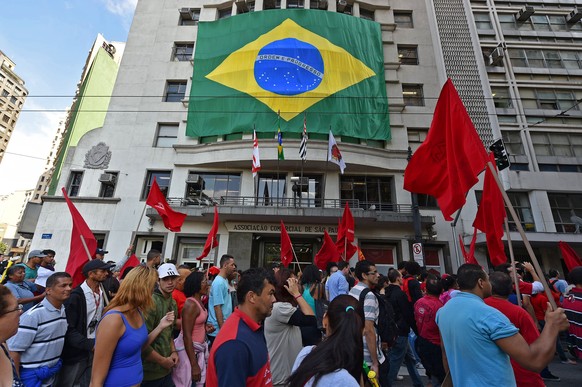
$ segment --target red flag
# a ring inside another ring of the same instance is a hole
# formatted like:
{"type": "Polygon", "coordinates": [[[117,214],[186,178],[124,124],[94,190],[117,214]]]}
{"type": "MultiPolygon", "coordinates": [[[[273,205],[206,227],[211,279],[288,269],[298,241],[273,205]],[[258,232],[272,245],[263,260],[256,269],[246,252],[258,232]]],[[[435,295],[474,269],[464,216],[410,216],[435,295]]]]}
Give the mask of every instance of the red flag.
{"type": "Polygon", "coordinates": [[[280,225],[281,223],[281,254],[280,252],[281,261],[284,267],[288,267],[288,266],[293,259],[293,250],[291,241],[289,236],[285,228],[283,221],[281,220],[280,225]]]}
{"type": "Polygon", "coordinates": [[[69,257],[67,263],[65,271],[71,275],[73,280],[73,287],[80,285],[85,279],[81,269],[90,259],[90,254],[94,253],[97,247],[97,242],[92,232],[79,212],[69,198],[65,189],[66,188],[62,188],[62,192],[72,217],[72,227],[70,247],[69,257]],[[87,247],[86,250],[83,243],[83,239],[87,247]]]}
{"type": "Polygon", "coordinates": [[[467,192],[478,182],[477,176],[484,168],[488,160],[486,151],[450,78],[443,87],[436,106],[431,126],[426,139],[412,157],[405,171],[404,182],[404,189],[413,192],[431,195],[436,198],[445,220],[452,221],[451,215],[464,205],[467,192]]]}
{"type": "Polygon", "coordinates": [[[332,262],[337,262],[342,258],[336,246],[326,230],[324,230],[324,238],[323,243],[321,248],[314,258],[314,263],[318,268],[322,270],[326,270],[327,263],[332,262]]]}
{"type": "Polygon", "coordinates": [[[219,224],[219,220],[217,206],[214,206],[214,216],[213,225],[209,233],[201,255],[196,260],[200,260],[207,257],[212,248],[218,247],[217,233],[219,224]]]}
{"type": "Polygon", "coordinates": [[[582,266],[582,260],[577,254],[566,242],[560,241],[558,244],[563,258],[567,268],[569,272],[577,266],[582,266]]]}
{"type": "Polygon", "coordinates": [[[459,234],[459,240],[461,249],[464,259],[465,263],[467,263],[479,265],[479,264],[474,255],[475,246],[477,233],[477,231],[475,228],[474,232],[470,246],[470,249],[468,253],[466,250],[464,244],[463,238],[459,234]]]}
{"type": "MultiPolygon", "coordinates": [[[[504,203],[501,192],[495,181],[494,176],[488,167],[485,174],[482,198],[478,210],[473,226],[486,234],[487,246],[491,263],[496,266],[507,262],[502,239],[504,232],[504,222],[506,215],[504,203]]],[[[494,155],[490,153],[489,158],[495,166],[494,155]]]]}
{"type": "Polygon", "coordinates": [[[343,214],[338,227],[337,242],[339,243],[340,240],[345,239],[349,242],[353,242],[355,238],[355,228],[354,221],[348,202],[346,203],[343,214]]]}
{"type": "Polygon", "coordinates": [[[120,272],[120,273],[122,276],[127,268],[136,267],[140,265],[140,261],[139,260],[135,254],[132,254],[128,259],[121,269],[120,272]]]}
{"type": "Polygon", "coordinates": [[[366,259],[361,249],[359,247],[357,248],[358,254],[358,261],[362,261],[366,259]]]}
{"type": "Polygon", "coordinates": [[[187,215],[173,210],[168,204],[155,179],[152,185],[146,201],[146,204],[155,209],[162,218],[164,224],[167,229],[173,232],[180,232],[185,219],[187,215]]]}

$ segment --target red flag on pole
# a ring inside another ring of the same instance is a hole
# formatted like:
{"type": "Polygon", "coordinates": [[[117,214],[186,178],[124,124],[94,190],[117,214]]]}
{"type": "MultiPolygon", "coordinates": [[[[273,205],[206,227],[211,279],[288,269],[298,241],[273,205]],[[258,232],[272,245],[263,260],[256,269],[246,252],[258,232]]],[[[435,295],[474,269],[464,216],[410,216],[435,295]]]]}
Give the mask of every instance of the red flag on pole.
{"type": "Polygon", "coordinates": [[[219,219],[217,207],[216,205],[214,208],[214,214],[213,225],[209,233],[201,255],[196,260],[200,260],[208,256],[208,255],[212,248],[218,247],[217,233],[219,224],[219,219]]]}
{"type": "MultiPolygon", "coordinates": [[[[489,168],[486,169],[482,197],[473,226],[486,234],[487,246],[491,263],[496,266],[507,262],[507,256],[505,255],[504,246],[502,239],[504,232],[504,225],[506,212],[502,195],[489,168]]],[[[496,165],[492,152],[489,157],[493,164],[496,165]]]]}
{"type": "Polygon", "coordinates": [[[123,275],[126,269],[129,268],[135,267],[140,265],[140,261],[139,260],[135,254],[132,254],[128,259],[121,269],[120,272],[121,275],[123,275]]]}
{"type": "Polygon", "coordinates": [[[281,220],[280,225],[281,223],[281,254],[280,252],[281,261],[284,267],[288,267],[288,266],[293,259],[293,250],[291,241],[289,236],[285,228],[283,221],[281,220]]]}
{"type": "Polygon", "coordinates": [[[470,248],[468,252],[466,250],[464,244],[463,239],[461,235],[459,235],[459,240],[461,249],[464,259],[465,263],[467,263],[479,265],[479,264],[474,255],[475,246],[477,233],[477,231],[475,228],[474,232],[470,246],[470,248]]]}
{"type": "Polygon", "coordinates": [[[326,270],[327,263],[332,262],[338,262],[341,258],[340,252],[338,250],[332,239],[329,235],[325,229],[324,232],[324,238],[322,246],[319,251],[316,255],[314,259],[314,263],[318,268],[322,270],[326,270]]]}
{"type": "Polygon", "coordinates": [[[560,241],[558,244],[563,258],[565,262],[566,266],[569,271],[578,266],[582,266],[582,260],[577,254],[566,242],[560,241]]]}
{"type": "Polygon", "coordinates": [[[146,201],[146,204],[155,209],[162,218],[164,224],[167,229],[173,232],[180,232],[185,219],[187,215],[173,210],[168,204],[164,195],[160,189],[155,178],[146,201]]]}
{"type": "Polygon", "coordinates": [[[478,182],[477,176],[484,169],[487,162],[487,153],[450,78],[443,87],[438,100],[429,132],[426,139],[412,157],[405,171],[403,188],[411,192],[430,195],[436,198],[445,220],[452,221],[451,215],[464,205],[467,192],[478,182]]]}
{"type": "Polygon", "coordinates": [[[91,255],[96,251],[97,245],[95,237],[79,212],[69,198],[65,189],[66,188],[62,188],[62,192],[72,217],[72,227],[70,247],[69,257],[67,263],[65,271],[71,275],[73,280],[73,287],[80,285],[85,279],[81,268],[91,259],[91,255]],[[86,250],[84,244],[87,246],[86,250]]]}
{"type": "Polygon", "coordinates": [[[357,247],[351,244],[355,239],[355,226],[354,221],[348,202],[346,203],[343,214],[338,226],[338,233],[336,241],[336,245],[337,249],[343,257],[344,260],[347,260],[353,256],[357,251],[357,247]]]}

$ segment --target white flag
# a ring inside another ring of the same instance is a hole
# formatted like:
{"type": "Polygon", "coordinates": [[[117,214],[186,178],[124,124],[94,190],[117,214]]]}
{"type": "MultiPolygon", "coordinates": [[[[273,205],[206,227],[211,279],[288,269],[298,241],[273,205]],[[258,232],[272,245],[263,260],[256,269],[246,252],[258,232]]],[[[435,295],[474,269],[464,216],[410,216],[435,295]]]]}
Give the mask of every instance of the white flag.
{"type": "Polygon", "coordinates": [[[346,165],[335,139],[330,129],[329,135],[328,150],[328,160],[335,164],[339,166],[341,172],[343,175],[346,165]]]}
{"type": "Polygon", "coordinates": [[[259,152],[258,140],[257,138],[256,131],[253,131],[253,143],[252,164],[252,169],[253,177],[257,177],[256,176],[261,167],[259,152]]]}

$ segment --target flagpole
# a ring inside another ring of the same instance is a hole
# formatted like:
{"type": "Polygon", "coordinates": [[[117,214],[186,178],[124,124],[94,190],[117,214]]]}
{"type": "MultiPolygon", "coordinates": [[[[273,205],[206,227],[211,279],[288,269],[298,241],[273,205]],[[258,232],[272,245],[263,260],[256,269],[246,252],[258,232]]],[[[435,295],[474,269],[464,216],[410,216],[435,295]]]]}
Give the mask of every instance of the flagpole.
{"type": "Polygon", "coordinates": [[[301,267],[298,260],[297,256],[294,249],[293,244],[291,244],[292,251],[296,262],[299,270],[299,273],[302,273],[301,267]]]}
{"type": "Polygon", "coordinates": [[[280,185],[279,180],[280,179],[279,172],[280,165],[279,162],[280,155],[279,154],[279,146],[283,145],[279,145],[279,141],[280,121],[280,110],[278,110],[278,117],[277,144],[277,190],[276,207],[279,207],[279,197],[280,199],[279,192],[280,194],[279,185],[280,185]]]}
{"type": "Polygon", "coordinates": [[[451,222],[451,230],[453,238],[453,242],[455,251],[455,255],[457,259],[457,270],[461,265],[460,254],[460,247],[457,242],[457,240],[456,225],[459,219],[461,213],[462,207],[457,211],[457,213],[453,222],[451,222]]]}
{"type": "Polygon", "coordinates": [[[517,276],[516,268],[515,264],[514,253],[511,240],[509,226],[508,221],[506,216],[504,219],[506,236],[507,238],[510,255],[510,258],[512,270],[512,275],[515,286],[515,288],[518,304],[521,308],[522,304],[521,297],[519,288],[519,284],[517,276]]]}
{"type": "Polygon", "coordinates": [[[557,307],[557,306],[544,275],[544,274],[534,253],[530,243],[526,236],[520,221],[507,194],[504,189],[502,183],[499,178],[496,169],[490,160],[487,164],[499,188],[508,209],[513,219],[531,260],[539,279],[543,286],[547,297],[554,311],[557,307]]]}
{"type": "MultiPolygon", "coordinates": [[[[325,206],[325,196],[327,177],[329,161],[329,134],[328,136],[328,148],[326,152],[326,161],[324,173],[323,187],[322,198],[322,208],[326,207],[325,206]]],[[[330,133],[331,131],[331,124],[330,126],[330,133]]],[[[341,204],[340,207],[341,209],[341,204]]]]}
{"type": "MultiPolygon", "coordinates": [[[[254,173],[253,180],[253,186],[255,202],[255,206],[259,205],[258,204],[258,170],[257,173],[254,173]]],[[[253,127],[253,141],[255,140],[256,132],[256,124],[254,124],[253,127]]],[[[254,161],[253,163],[253,169],[254,167],[254,161]]],[[[254,148],[253,151],[254,153],[254,148]]]]}
{"type": "Polygon", "coordinates": [[[138,223],[134,233],[131,237],[130,244],[132,246],[137,246],[137,234],[139,230],[139,228],[147,207],[147,203],[145,203],[140,218],[138,219],[138,223]]]}
{"type": "MultiPolygon", "coordinates": [[[[300,155],[301,161],[300,180],[300,189],[299,194],[300,192],[299,201],[299,206],[302,207],[302,190],[303,176],[304,164],[305,160],[300,155]]],[[[306,125],[306,112],[304,112],[304,130],[302,133],[302,138],[301,142],[303,142],[303,138],[306,125]]],[[[309,188],[308,191],[309,193],[309,188]]]]}
{"type": "MultiPolygon", "coordinates": [[[[83,246],[86,253],[87,253],[90,262],[93,259],[90,253],[87,245],[83,235],[79,235],[83,246]]],[[[103,295],[105,304],[109,304],[109,299],[105,291],[104,287],[102,283],[100,283],[100,289],[103,295]]]]}

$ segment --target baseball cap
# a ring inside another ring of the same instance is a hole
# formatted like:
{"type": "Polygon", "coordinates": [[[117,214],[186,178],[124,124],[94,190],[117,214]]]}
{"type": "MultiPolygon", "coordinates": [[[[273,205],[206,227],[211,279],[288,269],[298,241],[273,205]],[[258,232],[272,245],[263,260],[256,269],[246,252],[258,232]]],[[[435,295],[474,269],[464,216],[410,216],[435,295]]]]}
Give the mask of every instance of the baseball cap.
{"type": "Polygon", "coordinates": [[[32,258],[33,257],[38,257],[42,258],[46,257],[46,254],[43,254],[41,250],[31,250],[28,255],[28,259],[32,258]]]}
{"type": "Polygon", "coordinates": [[[103,255],[108,253],[109,252],[101,248],[97,248],[95,254],[98,254],[103,255]]]}
{"type": "Polygon", "coordinates": [[[218,275],[220,273],[220,269],[218,267],[214,266],[213,266],[209,268],[208,273],[211,275],[218,275]]]}
{"type": "Polygon", "coordinates": [[[160,279],[161,279],[172,276],[179,276],[178,270],[176,268],[174,264],[168,263],[163,263],[158,269],[158,274],[160,279]]]}
{"type": "Polygon", "coordinates": [[[103,261],[99,259],[93,259],[87,263],[83,266],[82,271],[84,276],[87,277],[88,273],[95,270],[102,269],[107,270],[115,266],[115,265],[110,264],[103,261]]]}

